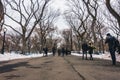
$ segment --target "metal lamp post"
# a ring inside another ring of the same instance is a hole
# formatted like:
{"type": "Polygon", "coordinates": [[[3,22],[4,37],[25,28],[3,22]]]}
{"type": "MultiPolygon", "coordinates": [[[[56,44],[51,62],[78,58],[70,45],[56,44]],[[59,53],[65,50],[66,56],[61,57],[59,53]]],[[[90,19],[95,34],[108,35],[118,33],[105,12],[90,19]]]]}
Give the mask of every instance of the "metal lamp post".
{"type": "Polygon", "coordinates": [[[5,36],[7,29],[8,28],[3,28],[4,35],[3,36],[3,44],[1,53],[4,54],[4,50],[5,44],[5,36]]]}

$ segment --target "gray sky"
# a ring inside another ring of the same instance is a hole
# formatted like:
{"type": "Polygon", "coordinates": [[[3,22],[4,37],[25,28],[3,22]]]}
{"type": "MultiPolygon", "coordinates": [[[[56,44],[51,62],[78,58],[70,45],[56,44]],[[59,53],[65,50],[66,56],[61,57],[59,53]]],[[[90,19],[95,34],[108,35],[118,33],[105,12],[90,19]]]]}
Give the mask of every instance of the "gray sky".
{"type": "MultiPolygon", "coordinates": [[[[66,0],[52,0],[52,3],[50,5],[54,7],[52,8],[59,9],[60,9],[60,12],[63,13],[67,8],[66,4],[66,0]]],[[[64,20],[62,16],[61,16],[56,20],[55,25],[56,26],[57,26],[59,30],[60,28],[60,30],[68,28],[67,24],[66,26],[66,21],[64,20]]],[[[16,25],[16,23],[12,22],[8,19],[7,18],[7,23],[10,24],[12,23],[12,25],[16,25]]],[[[9,28],[7,29],[11,31],[11,29],[9,28]]],[[[11,14],[13,14],[12,12],[11,14]]]]}
{"type": "MultiPolygon", "coordinates": [[[[66,9],[67,11],[66,0],[54,0],[54,3],[52,3],[53,7],[57,9],[60,9],[60,12],[63,13],[66,9]]],[[[62,30],[60,29],[65,29],[69,27],[66,25],[66,22],[63,18],[63,16],[60,16],[56,22],[55,25],[58,26],[59,29],[62,30]]]]}

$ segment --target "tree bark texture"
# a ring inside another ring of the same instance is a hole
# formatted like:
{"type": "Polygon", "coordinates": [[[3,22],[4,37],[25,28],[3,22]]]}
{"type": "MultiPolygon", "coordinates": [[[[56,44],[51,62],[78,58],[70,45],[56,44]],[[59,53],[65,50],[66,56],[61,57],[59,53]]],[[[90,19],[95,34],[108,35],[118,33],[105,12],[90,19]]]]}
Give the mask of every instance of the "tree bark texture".
{"type": "Polygon", "coordinates": [[[119,29],[120,27],[120,15],[116,12],[118,11],[115,11],[112,7],[110,3],[110,0],[106,0],[106,6],[111,14],[115,17],[115,20],[116,18],[119,25],[119,29]]]}

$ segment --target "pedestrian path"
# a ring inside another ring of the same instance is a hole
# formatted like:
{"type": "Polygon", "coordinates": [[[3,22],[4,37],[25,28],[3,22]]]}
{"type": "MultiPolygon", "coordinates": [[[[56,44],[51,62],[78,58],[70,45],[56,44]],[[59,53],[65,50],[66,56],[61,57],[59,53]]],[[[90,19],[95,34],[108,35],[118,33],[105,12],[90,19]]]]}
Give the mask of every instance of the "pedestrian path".
{"type": "Polygon", "coordinates": [[[70,64],[65,61],[63,57],[53,56],[55,57],[51,56],[46,57],[38,58],[24,60],[20,61],[20,59],[18,62],[14,61],[9,62],[6,64],[0,67],[1,69],[5,69],[3,71],[5,72],[1,72],[0,75],[1,79],[0,80],[83,80],[73,69],[70,65],[70,64]],[[6,67],[7,69],[4,68],[6,67]]]}
{"type": "Polygon", "coordinates": [[[15,60],[7,62],[4,63],[0,65],[0,80],[119,80],[120,78],[120,63],[117,63],[117,66],[113,66],[111,65],[111,61],[104,60],[100,59],[88,60],[82,60],[82,58],[80,57],[70,55],[68,56],[61,57],[59,56],[51,56],[39,58],[26,59],[22,60],[15,60]]]}
{"type": "Polygon", "coordinates": [[[112,65],[110,60],[97,59],[91,60],[82,60],[82,58],[80,57],[73,56],[69,56],[65,58],[68,62],[70,65],[71,63],[71,67],[72,65],[76,71],[80,74],[81,74],[82,77],[83,75],[83,79],[86,80],[120,80],[120,73],[119,75],[120,71],[120,64],[118,61],[117,64],[118,65],[114,66],[112,65]]]}

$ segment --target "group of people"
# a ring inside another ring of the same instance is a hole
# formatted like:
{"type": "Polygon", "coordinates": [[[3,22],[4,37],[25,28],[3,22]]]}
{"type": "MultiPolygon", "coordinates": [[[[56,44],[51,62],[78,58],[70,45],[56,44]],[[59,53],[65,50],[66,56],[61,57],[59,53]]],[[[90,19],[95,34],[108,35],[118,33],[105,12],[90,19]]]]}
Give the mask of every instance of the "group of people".
{"type": "Polygon", "coordinates": [[[83,42],[82,47],[82,53],[83,51],[82,59],[87,59],[85,60],[89,59],[87,57],[87,53],[91,54],[90,55],[90,60],[93,60],[93,55],[92,57],[93,51],[95,48],[92,44],[93,43],[88,42],[90,43],[88,44],[85,42],[83,42]],[[85,56],[84,57],[84,55],[85,55],[85,56]]]}
{"type": "MultiPolygon", "coordinates": [[[[120,44],[118,40],[113,36],[112,37],[110,33],[108,33],[106,37],[105,43],[108,44],[109,50],[111,57],[112,61],[112,65],[116,65],[116,58],[115,51],[117,50],[120,55],[120,44]]],[[[90,41],[88,44],[85,42],[83,42],[82,47],[82,53],[83,51],[82,59],[86,59],[87,61],[88,57],[87,59],[87,53],[89,53],[90,57],[89,59],[92,60],[93,60],[93,56],[92,55],[95,48],[90,41]]],[[[54,46],[52,49],[53,56],[55,56],[56,51],[58,54],[58,56],[62,56],[70,54],[70,51],[63,47],[61,48],[56,49],[54,46]]],[[[45,54],[46,57],[48,54],[48,48],[46,47],[44,48],[43,49],[43,50],[45,54]]]]}
{"type": "Polygon", "coordinates": [[[43,50],[44,51],[43,56],[49,56],[48,55],[48,48],[46,47],[44,47],[43,50]],[[45,54],[46,55],[44,55],[44,54],[45,54]]]}
{"type": "Polygon", "coordinates": [[[64,58],[64,55],[68,55],[72,52],[67,49],[63,47],[62,48],[58,48],[58,52],[57,50],[58,54],[58,56],[63,56],[64,58]]]}
{"type": "MultiPolygon", "coordinates": [[[[109,50],[111,57],[112,61],[112,65],[116,65],[116,57],[115,52],[117,51],[119,55],[120,53],[120,44],[118,40],[113,36],[112,36],[109,32],[106,36],[105,44],[108,44],[109,50]]],[[[93,47],[91,43],[87,44],[86,42],[83,42],[82,47],[82,53],[83,51],[82,59],[87,59],[87,53],[91,54],[90,55],[90,60],[93,60],[93,55],[92,57],[93,51],[95,48],[96,47],[93,47]],[[85,55],[85,56],[84,57],[84,55],[85,55]]]]}
{"type": "MultiPolygon", "coordinates": [[[[70,51],[64,48],[65,47],[59,48],[57,49],[56,47],[52,47],[51,51],[52,51],[53,56],[57,55],[55,54],[58,53],[58,56],[62,56],[70,54],[70,51]]],[[[43,49],[45,55],[42,56],[48,56],[48,48],[46,47],[44,48],[43,49]]]]}

